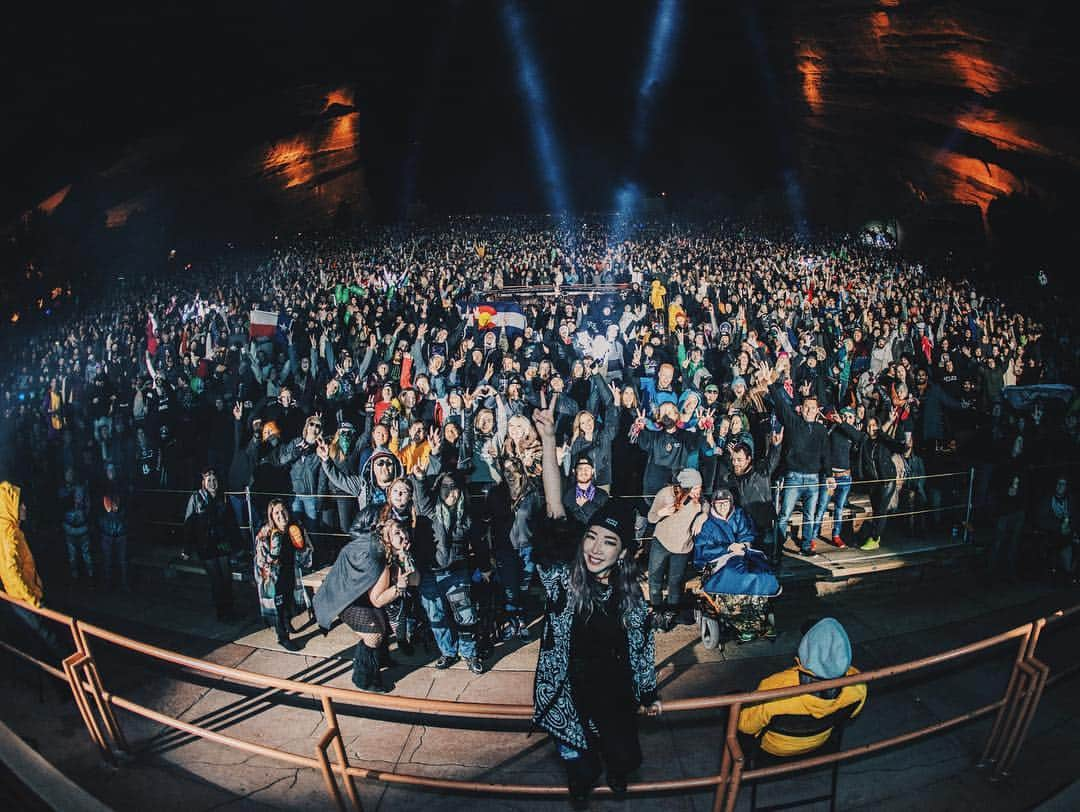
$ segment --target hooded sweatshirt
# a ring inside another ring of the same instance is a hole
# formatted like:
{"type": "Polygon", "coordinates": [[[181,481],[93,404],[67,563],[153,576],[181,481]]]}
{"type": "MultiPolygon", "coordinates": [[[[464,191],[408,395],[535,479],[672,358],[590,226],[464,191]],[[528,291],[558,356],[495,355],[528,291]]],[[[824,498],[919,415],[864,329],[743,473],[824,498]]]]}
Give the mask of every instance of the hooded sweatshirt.
{"type": "MultiPolygon", "coordinates": [[[[859,673],[851,664],[851,646],[845,630],[835,619],[825,618],[809,630],[800,643],[795,666],[765,678],[758,686],[759,691],[788,687],[859,673]]],[[[778,716],[807,716],[820,719],[850,705],[856,705],[852,717],[861,712],[867,697],[866,684],[853,684],[827,695],[808,693],[763,703],[743,710],[739,718],[739,731],[745,734],[759,736],[778,716]]],[[[812,735],[789,735],[772,729],[766,730],[761,739],[761,748],[772,755],[786,757],[810,753],[826,743],[833,732],[831,728],[812,735]]]]}
{"type": "Polygon", "coordinates": [[[0,485],[0,578],[4,590],[10,597],[23,601],[36,607],[42,605],[43,587],[36,570],[35,562],[24,535],[19,526],[19,510],[20,488],[3,481],[0,485]]]}

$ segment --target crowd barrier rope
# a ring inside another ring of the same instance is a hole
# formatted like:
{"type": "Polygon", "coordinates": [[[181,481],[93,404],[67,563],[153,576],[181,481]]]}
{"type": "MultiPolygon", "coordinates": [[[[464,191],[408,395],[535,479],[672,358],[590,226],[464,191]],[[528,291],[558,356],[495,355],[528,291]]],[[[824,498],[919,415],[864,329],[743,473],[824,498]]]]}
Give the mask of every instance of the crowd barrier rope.
{"type": "MultiPolygon", "coordinates": [[[[963,519],[957,523],[962,529],[962,541],[967,543],[973,507],[975,469],[922,475],[902,479],[905,486],[917,481],[967,477],[966,502],[949,505],[939,505],[903,511],[895,510],[880,514],[854,511],[854,505],[848,497],[847,510],[851,513],[844,520],[865,522],[880,519],[901,518],[964,511],[963,519]]],[[[335,500],[356,500],[354,496],[338,493],[298,493],[263,491],[247,488],[243,490],[223,491],[224,496],[244,498],[249,519],[254,513],[255,501],[270,498],[335,500]]],[[[151,489],[137,489],[136,493],[150,496],[163,495],[190,496],[192,491],[174,489],[155,488],[151,489]]],[[[308,528],[308,534],[315,537],[349,539],[350,533],[321,528],[308,528]]],[[[785,489],[801,487],[784,485],[782,477],[773,484],[775,510],[780,514],[782,493],[785,489]]],[[[877,478],[851,481],[851,488],[897,481],[893,478],[877,478]]],[[[163,520],[147,520],[146,525],[180,528],[184,522],[163,520]]],[[[608,495],[613,499],[645,500],[654,498],[655,494],[608,495]]],[[[239,529],[253,535],[258,528],[248,524],[239,524],[239,529]]],[[[792,517],[796,525],[801,525],[801,515],[797,514],[792,517]]],[[[656,536],[639,536],[639,541],[651,540],[656,536]]],[[[471,499],[484,499],[483,495],[471,494],[471,499]]],[[[830,519],[833,512],[827,511],[824,518],[830,519]]]]}
{"type": "MultiPolygon", "coordinates": [[[[993,715],[993,722],[977,765],[994,781],[1007,776],[1014,767],[1045,690],[1080,670],[1080,659],[1051,674],[1051,668],[1035,655],[1046,631],[1080,615],[1080,603],[975,642],[915,660],[833,680],[764,691],[670,700],[663,704],[666,713],[728,710],[720,742],[720,770],[705,776],[633,783],[628,790],[630,794],[687,792],[713,789],[713,812],[731,812],[745,783],[843,762],[945,732],[972,721],[993,715]],[[920,728],[823,755],[810,754],[772,766],[748,769],[736,730],[740,711],[748,705],[857,684],[871,684],[969,658],[1011,642],[1017,647],[1005,691],[995,701],[920,728]]],[[[565,785],[503,784],[372,769],[350,763],[338,720],[338,705],[418,716],[525,722],[532,718],[532,705],[451,701],[365,692],[288,679],[222,665],[151,645],[49,609],[30,606],[0,592],[0,599],[15,607],[69,628],[74,652],[63,660],[61,670],[0,639],[0,647],[52,676],[68,683],[90,738],[107,760],[117,764],[117,755],[133,753],[116,713],[116,708],[182,732],[226,746],[321,772],[330,798],[338,810],[363,810],[355,779],[422,789],[496,796],[566,796],[565,785]],[[227,682],[261,688],[273,693],[311,695],[319,704],[328,728],[310,756],[239,738],[164,714],[106,689],[91,640],[227,682]]],[[[599,787],[596,794],[609,795],[609,788],[599,787]]]]}

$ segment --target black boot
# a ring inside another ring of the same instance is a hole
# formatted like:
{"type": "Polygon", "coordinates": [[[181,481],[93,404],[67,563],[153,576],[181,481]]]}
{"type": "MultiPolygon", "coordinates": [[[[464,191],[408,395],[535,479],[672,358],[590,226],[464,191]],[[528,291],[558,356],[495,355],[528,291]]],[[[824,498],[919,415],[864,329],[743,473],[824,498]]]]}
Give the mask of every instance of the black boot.
{"type": "Polygon", "coordinates": [[[360,690],[382,693],[386,692],[386,688],[383,686],[379,672],[379,665],[378,650],[370,648],[361,641],[357,643],[354,655],[352,682],[360,690]]]}
{"type": "Polygon", "coordinates": [[[290,639],[290,633],[289,624],[282,612],[278,612],[276,624],[277,641],[282,647],[289,651],[298,651],[302,647],[290,639]]]}
{"type": "Polygon", "coordinates": [[[572,807],[577,810],[587,810],[592,789],[600,773],[599,765],[589,755],[585,754],[576,758],[564,761],[567,772],[569,794],[572,807]]]}
{"type": "Polygon", "coordinates": [[[663,627],[664,613],[664,604],[650,603],[650,621],[653,628],[659,631],[664,631],[663,627]]]}

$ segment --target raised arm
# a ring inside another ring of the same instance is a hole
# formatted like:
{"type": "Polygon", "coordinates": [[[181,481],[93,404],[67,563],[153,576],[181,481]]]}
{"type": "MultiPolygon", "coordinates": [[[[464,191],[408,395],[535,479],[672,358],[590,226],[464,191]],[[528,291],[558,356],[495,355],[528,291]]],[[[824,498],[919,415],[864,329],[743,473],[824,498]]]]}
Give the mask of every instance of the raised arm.
{"type": "Polygon", "coordinates": [[[553,393],[550,403],[534,414],[534,420],[542,445],[543,462],[542,467],[542,478],[548,518],[561,519],[565,517],[565,511],[562,500],[563,485],[561,471],[557,460],[555,430],[555,405],[558,397],[558,393],[553,393]]]}

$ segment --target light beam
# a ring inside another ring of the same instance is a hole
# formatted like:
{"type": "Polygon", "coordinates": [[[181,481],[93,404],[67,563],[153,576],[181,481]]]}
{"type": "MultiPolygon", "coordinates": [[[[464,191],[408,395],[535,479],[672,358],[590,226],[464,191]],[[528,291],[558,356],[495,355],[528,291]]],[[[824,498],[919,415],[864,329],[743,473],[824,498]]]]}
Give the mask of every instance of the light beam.
{"type": "Polygon", "coordinates": [[[553,212],[564,215],[571,211],[565,179],[547,100],[547,95],[538,65],[529,40],[524,12],[514,0],[505,0],[501,9],[502,21],[515,56],[520,89],[526,100],[532,137],[539,160],[541,176],[548,205],[553,212]]]}

